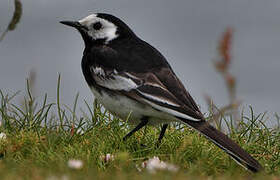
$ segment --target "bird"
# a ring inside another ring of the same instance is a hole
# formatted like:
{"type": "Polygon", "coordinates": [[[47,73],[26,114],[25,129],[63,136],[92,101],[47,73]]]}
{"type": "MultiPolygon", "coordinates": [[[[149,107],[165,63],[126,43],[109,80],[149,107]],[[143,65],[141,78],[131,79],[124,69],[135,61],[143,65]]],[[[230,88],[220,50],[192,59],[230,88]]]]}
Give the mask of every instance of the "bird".
{"type": "Polygon", "coordinates": [[[84,42],[84,50],[81,64],[84,77],[95,98],[110,112],[121,119],[125,119],[129,116],[128,123],[136,125],[123,139],[124,141],[147,124],[153,126],[162,125],[158,141],[161,142],[169,123],[176,122],[182,123],[196,130],[207,138],[229,155],[235,161],[246,169],[252,172],[258,172],[263,169],[259,162],[226,135],[214,127],[207,121],[194,100],[175,73],[166,59],[157,49],[137,36],[131,28],[121,19],[113,15],[105,13],[94,13],[76,21],[60,21],[62,24],[73,27],[79,32],[84,42]]]}

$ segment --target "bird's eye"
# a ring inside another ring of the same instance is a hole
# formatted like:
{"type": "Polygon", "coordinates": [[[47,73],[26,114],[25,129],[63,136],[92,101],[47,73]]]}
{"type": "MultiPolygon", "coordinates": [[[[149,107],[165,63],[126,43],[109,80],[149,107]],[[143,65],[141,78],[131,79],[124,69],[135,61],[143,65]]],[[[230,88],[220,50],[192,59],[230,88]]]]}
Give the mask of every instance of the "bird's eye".
{"type": "Polygon", "coordinates": [[[98,30],[100,30],[102,28],[102,24],[99,22],[97,22],[93,24],[93,29],[98,30]]]}

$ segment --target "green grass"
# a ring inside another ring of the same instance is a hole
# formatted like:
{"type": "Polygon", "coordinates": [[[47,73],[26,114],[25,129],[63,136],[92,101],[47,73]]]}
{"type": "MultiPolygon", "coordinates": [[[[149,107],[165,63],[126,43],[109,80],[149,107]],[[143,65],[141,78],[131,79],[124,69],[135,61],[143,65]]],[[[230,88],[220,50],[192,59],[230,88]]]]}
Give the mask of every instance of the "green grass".
{"type": "Polygon", "coordinates": [[[7,140],[0,140],[0,171],[1,179],[119,179],[145,179],[149,178],[160,179],[207,179],[211,178],[216,179],[275,179],[280,176],[280,133],[279,128],[269,129],[263,122],[266,118],[265,114],[254,115],[253,110],[248,116],[242,115],[242,119],[238,130],[231,128],[230,136],[261,163],[265,169],[263,173],[253,174],[245,170],[234,162],[220,149],[193,130],[178,124],[174,124],[168,128],[165,137],[158,149],[155,145],[159,132],[159,128],[151,127],[146,127],[123,143],[122,138],[131,128],[127,123],[115,118],[107,112],[98,104],[89,104],[85,102],[87,107],[80,117],[77,113],[77,106],[78,96],[74,99],[73,107],[68,107],[62,104],[59,99],[59,87],[58,85],[57,102],[49,103],[46,95],[43,102],[36,102],[29,90],[22,106],[13,104],[13,96],[4,95],[1,90],[0,111],[2,124],[0,127],[0,131],[7,134],[7,140]],[[181,169],[177,172],[158,171],[155,175],[144,170],[139,172],[135,166],[141,166],[142,161],[157,155],[162,160],[174,164],[181,169]],[[74,170],[68,167],[67,163],[69,159],[78,159],[84,162],[82,169],[74,170]],[[106,162],[100,157],[108,153],[115,155],[115,161],[106,162]],[[78,129],[83,129],[84,133],[79,133],[78,129]]]}

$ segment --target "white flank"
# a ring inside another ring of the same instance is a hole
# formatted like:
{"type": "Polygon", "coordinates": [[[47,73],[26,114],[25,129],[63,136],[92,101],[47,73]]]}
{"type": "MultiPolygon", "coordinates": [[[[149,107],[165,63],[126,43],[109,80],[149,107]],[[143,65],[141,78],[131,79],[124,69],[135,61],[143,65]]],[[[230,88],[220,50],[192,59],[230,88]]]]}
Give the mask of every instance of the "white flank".
{"type": "Polygon", "coordinates": [[[163,103],[173,106],[179,107],[180,105],[174,103],[165,99],[163,99],[159,97],[155,96],[145,93],[142,92],[138,90],[138,92],[139,92],[143,95],[149,99],[150,99],[163,103]]]}
{"type": "Polygon", "coordinates": [[[196,119],[192,117],[177,111],[172,109],[161,106],[151,102],[146,99],[143,100],[146,102],[156,109],[169,114],[173,116],[183,118],[194,121],[201,121],[200,119],[196,119]]]}

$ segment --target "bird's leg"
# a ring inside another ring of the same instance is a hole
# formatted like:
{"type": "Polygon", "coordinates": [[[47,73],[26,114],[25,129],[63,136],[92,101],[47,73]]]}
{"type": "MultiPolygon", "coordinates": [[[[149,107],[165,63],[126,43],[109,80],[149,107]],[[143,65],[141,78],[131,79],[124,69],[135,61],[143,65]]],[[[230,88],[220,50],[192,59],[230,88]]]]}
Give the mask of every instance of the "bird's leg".
{"type": "Polygon", "coordinates": [[[148,121],[148,119],[149,118],[146,117],[142,118],[140,123],[131,131],[123,138],[123,142],[124,141],[132,135],[137,131],[146,125],[147,125],[148,121]]]}
{"type": "Polygon", "coordinates": [[[168,124],[163,124],[163,126],[162,126],[160,134],[158,139],[157,146],[159,146],[163,137],[164,137],[164,135],[168,126],[168,124]]]}

